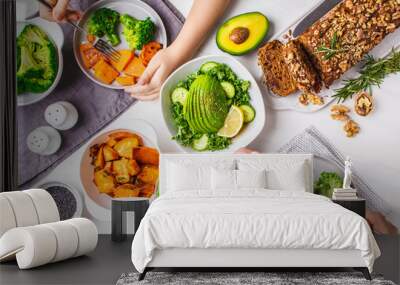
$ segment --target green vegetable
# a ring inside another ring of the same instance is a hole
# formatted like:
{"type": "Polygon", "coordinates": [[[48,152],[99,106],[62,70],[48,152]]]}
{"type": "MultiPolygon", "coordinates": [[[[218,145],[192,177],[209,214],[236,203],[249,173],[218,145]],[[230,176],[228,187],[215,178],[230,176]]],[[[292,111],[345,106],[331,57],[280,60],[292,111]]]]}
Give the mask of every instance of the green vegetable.
{"type": "Polygon", "coordinates": [[[89,33],[98,37],[106,36],[107,40],[113,46],[117,46],[120,42],[120,38],[118,33],[117,28],[119,24],[119,19],[120,15],[118,12],[108,8],[101,8],[97,9],[89,19],[87,28],[89,33]]]}
{"type": "Polygon", "coordinates": [[[211,62],[207,62],[201,65],[200,70],[202,73],[206,73],[213,68],[218,66],[219,64],[215,62],[209,61],[211,62]]]}
{"type": "Polygon", "coordinates": [[[248,123],[254,120],[255,116],[255,111],[253,107],[249,105],[243,105],[239,107],[243,113],[244,117],[244,122],[247,123],[248,123]]]}
{"type": "Polygon", "coordinates": [[[141,50],[145,44],[153,40],[155,32],[155,26],[149,17],[144,20],[137,20],[129,15],[125,14],[120,17],[121,22],[123,26],[123,34],[130,48],[136,50],[141,50]]]}
{"type": "Polygon", "coordinates": [[[229,98],[233,98],[235,95],[235,89],[233,85],[230,82],[224,81],[220,83],[222,84],[221,85],[226,93],[227,97],[229,98]]]}
{"type": "Polygon", "coordinates": [[[333,193],[334,188],[341,188],[342,186],[342,179],[337,173],[333,172],[322,172],[320,175],[319,179],[314,183],[314,193],[325,196],[329,198],[331,198],[333,193]]]}
{"type": "Polygon", "coordinates": [[[177,103],[178,102],[183,105],[184,105],[188,94],[188,90],[182,87],[175,88],[171,95],[171,99],[173,103],[177,103]]]}
{"type": "Polygon", "coordinates": [[[193,142],[193,147],[195,150],[202,151],[207,149],[208,143],[208,136],[207,134],[203,134],[199,139],[195,139],[193,142]]]}
{"type": "Polygon", "coordinates": [[[359,77],[352,79],[345,80],[345,85],[339,89],[335,89],[335,94],[333,97],[337,98],[339,103],[344,101],[350,97],[352,99],[352,95],[362,91],[365,91],[373,86],[380,86],[383,82],[385,77],[391,74],[400,72],[400,51],[395,51],[393,50],[390,56],[384,58],[376,59],[371,56],[367,55],[364,61],[364,65],[360,73],[359,77]]]}
{"type": "Polygon", "coordinates": [[[53,83],[56,77],[58,70],[58,57],[56,47],[48,37],[45,32],[35,25],[30,24],[25,26],[17,39],[17,71],[16,75],[17,79],[17,93],[19,94],[28,92],[37,93],[41,93],[47,91],[53,83]]]}
{"type": "Polygon", "coordinates": [[[201,66],[200,70],[190,74],[183,80],[179,82],[174,90],[181,88],[189,90],[184,106],[171,94],[172,107],[171,108],[172,116],[178,133],[172,138],[184,146],[194,148],[195,140],[197,149],[199,142],[206,141],[203,135],[207,134],[208,140],[206,150],[214,151],[226,149],[231,143],[231,139],[219,136],[216,134],[219,129],[216,124],[223,126],[226,117],[225,108],[229,111],[230,106],[234,104],[238,106],[245,105],[250,105],[250,99],[249,92],[250,82],[239,79],[229,66],[215,62],[206,62],[201,66]],[[234,89],[234,94],[233,98],[227,98],[226,94],[220,82],[226,82],[232,85],[234,89]],[[213,113],[221,113],[218,106],[222,108],[224,115],[216,115],[213,113]]]}
{"type": "Polygon", "coordinates": [[[329,47],[323,45],[317,48],[315,53],[323,53],[323,60],[328,60],[337,54],[340,53],[350,50],[348,49],[350,48],[340,47],[338,41],[337,33],[336,31],[333,35],[332,39],[331,39],[329,47]]]}
{"type": "Polygon", "coordinates": [[[229,109],[225,93],[220,83],[215,79],[207,75],[199,75],[195,81],[192,84],[189,91],[188,109],[185,115],[191,129],[199,133],[216,133],[223,125],[229,109]]]}

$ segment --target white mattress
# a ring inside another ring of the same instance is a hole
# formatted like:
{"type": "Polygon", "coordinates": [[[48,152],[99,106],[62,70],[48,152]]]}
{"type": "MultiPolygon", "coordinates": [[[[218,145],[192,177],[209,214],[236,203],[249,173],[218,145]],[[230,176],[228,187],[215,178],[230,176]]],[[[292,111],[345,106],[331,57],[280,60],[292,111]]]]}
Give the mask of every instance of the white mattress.
{"type": "Polygon", "coordinates": [[[262,189],[249,189],[231,192],[227,191],[213,193],[205,191],[190,191],[166,193],[152,203],[138,229],[132,244],[132,262],[138,271],[142,272],[153,258],[156,249],[182,248],[197,248],[201,249],[214,248],[279,249],[334,249],[359,250],[366,266],[372,271],[374,260],[381,254],[367,222],[360,216],[343,208],[324,197],[309,193],[294,191],[278,191],[262,189]]]}

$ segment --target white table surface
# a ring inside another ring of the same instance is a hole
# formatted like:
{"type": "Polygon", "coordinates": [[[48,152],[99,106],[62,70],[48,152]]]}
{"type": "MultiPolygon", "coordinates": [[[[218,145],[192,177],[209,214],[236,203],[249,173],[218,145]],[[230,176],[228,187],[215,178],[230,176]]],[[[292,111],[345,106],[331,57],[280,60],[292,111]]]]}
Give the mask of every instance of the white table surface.
{"type": "MultiPolygon", "coordinates": [[[[295,135],[311,125],[316,126],[343,154],[351,156],[354,166],[364,179],[373,187],[374,191],[388,203],[392,210],[389,219],[400,227],[400,89],[400,75],[388,77],[380,89],[373,89],[376,100],[376,110],[369,116],[365,118],[352,114],[356,121],[360,124],[361,130],[360,134],[353,138],[347,138],[342,130],[341,123],[330,119],[328,107],[316,113],[301,113],[290,111],[278,111],[266,110],[267,115],[265,128],[257,139],[249,146],[261,152],[274,152],[295,135]]],[[[287,27],[316,4],[319,0],[272,0],[268,1],[252,0],[235,0],[221,20],[243,12],[260,11],[266,15],[271,20],[271,26],[268,38],[287,27]]],[[[125,113],[107,127],[107,129],[116,129],[122,122],[126,122],[134,118],[148,120],[157,131],[159,146],[162,152],[180,152],[175,142],[171,140],[167,130],[164,125],[157,101],[151,102],[139,102],[130,107],[125,113]]],[[[48,181],[59,181],[70,184],[83,192],[79,174],[81,156],[88,144],[85,144],[57,167],[37,184],[41,184],[48,181]]],[[[98,226],[100,232],[106,233],[110,231],[110,222],[98,220],[91,215],[93,213],[107,219],[110,213],[95,205],[88,199],[85,199],[91,209],[90,213],[85,208],[84,215],[94,220],[98,226]]],[[[215,32],[214,30],[197,55],[214,54],[222,54],[215,44],[215,32]]],[[[237,58],[248,68],[253,75],[260,74],[256,62],[256,52],[237,58]]],[[[192,0],[173,0],[171,2],[186,16],[191,6],[192,0]]]]}

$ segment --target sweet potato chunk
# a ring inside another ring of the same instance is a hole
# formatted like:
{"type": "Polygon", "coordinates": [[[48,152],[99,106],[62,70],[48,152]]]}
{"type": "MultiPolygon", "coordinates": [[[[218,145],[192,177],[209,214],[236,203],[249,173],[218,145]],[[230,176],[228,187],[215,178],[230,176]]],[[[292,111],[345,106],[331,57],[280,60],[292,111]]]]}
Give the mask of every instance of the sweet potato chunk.
{"type": "Polygon", "coordinates": [[[137,160],[140,163],[145,164],[149,164],[153,165],[158,166],[159,162],[159,153],[157,149],[146,147],[138,147],[133,149],[133,159],[137,160]]]}
{"type": "Polygon", "coordinates": [[[114,148],[118,153],[120,156],[131,159],[133,158],[133,150],[134,148],[139,147],[140,143],[139,139],[136,137],[130,137],[121,140],[115,144],[114,148]]]}
{"type": "Polygon", "coordinates": [[[102,82],[106,84],[110,84],[119,76],[119,72],[115,70],[112,66],[102,59],[100,59],[93,67],[95,77],[102,82]]]}
{"type": "Polygon", "coordinates": [[[116,78],[117,83],[123,86],[130,86],[135,84],[136,83],[135,81],[135,77],[131,76],[120,76],[116,78]]]}
{"type": "Polygon", "coordinates": [[[94,182],[98,189],[100,193],[112,194],[110,193],[112,193],[115,186],[115,181],[113,176],[108,173],[104,170],[99,170],[94,173],[94,182]]]}
{"type": "Polygon", "coordinates": [[[99,170],[104,168],[105,164],[105,162],[103,150],[103,146],[101,146],[98,150],[96,154],[94,155],[94,159],[93,164],[95,168],[95,170],[99,170]]]}
{"type": "Polygon", "coordinates": [[[132,197],[138,197],[140,192],[140,189],[136,186],[132,184],[123,184],[114,189],[114,196],[115,198],[132,197]]]}
{"type": "Polygon", "coordinates": [[[119,155],[117,151],[116,151],[108,145],[105,144],[103,147],[103,149],[104,157],[105,161],[111,161],[115,160],[119,158],[119,155]]]}
{"type": "Polygon", "coordinates": [[[89,69],[91,68],[97,63],[101,60],[107,61],[106,60],[106,58],[96,49],[89,43],[85,43],[80,45],[80,50],[81,58],[85,67],[85,68],[89,69]]]}
{"type": "Polygon", "coordinates": [[[145,67],[142,62],[141,59],[136,56],[135,55],[129,64],[128,64],[124,70],[124,73],[131,76],[136,77],[140,77],[143,73],[145,69],[145,67]]]}
{"type": "Polygon", "coordinates": [[[138,179],[142,182],[148,184],[155,185],[158,179],[159,173],[158,167],[157,166],[149,165],[145,165],[142,169],[142,171],[138,174],[137,179],[138,179]]]}
{"type": "Polygon", "coordinates": [[[132,137],[136,137],[139,141],[141,146],[143,143],[141,137],[136,134],[130,132],[124,131],[117,131],[119,132],[112,133],[108,136],[118,141],[119,140],[126,138],[132,137]]]}
{"type": "Polygon", "coordinates": [[[134,54],[131,50],[119,50],[118,52],[120,56],[118,61],[115,61],[111,60],[111,64],[117,71],[122,72],[128,64],[133,58],[134,54]]]}

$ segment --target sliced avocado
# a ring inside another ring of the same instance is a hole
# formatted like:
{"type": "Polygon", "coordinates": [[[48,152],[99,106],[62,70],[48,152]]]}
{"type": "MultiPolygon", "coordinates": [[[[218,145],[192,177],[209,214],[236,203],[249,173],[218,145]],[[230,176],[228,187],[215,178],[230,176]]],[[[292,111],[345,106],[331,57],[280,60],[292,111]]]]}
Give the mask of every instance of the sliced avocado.
{"type": "Polygon", "coordinates": [[[250,12],[235,16],[229,19],[222,24],[217,31],[216,40],[217,45],[221,50],[233,55],[241,55],[249,52],[257,47],[262,42],[268,31],[269,26],[269,22],[266,16],[259,12],[250,12]]]}

